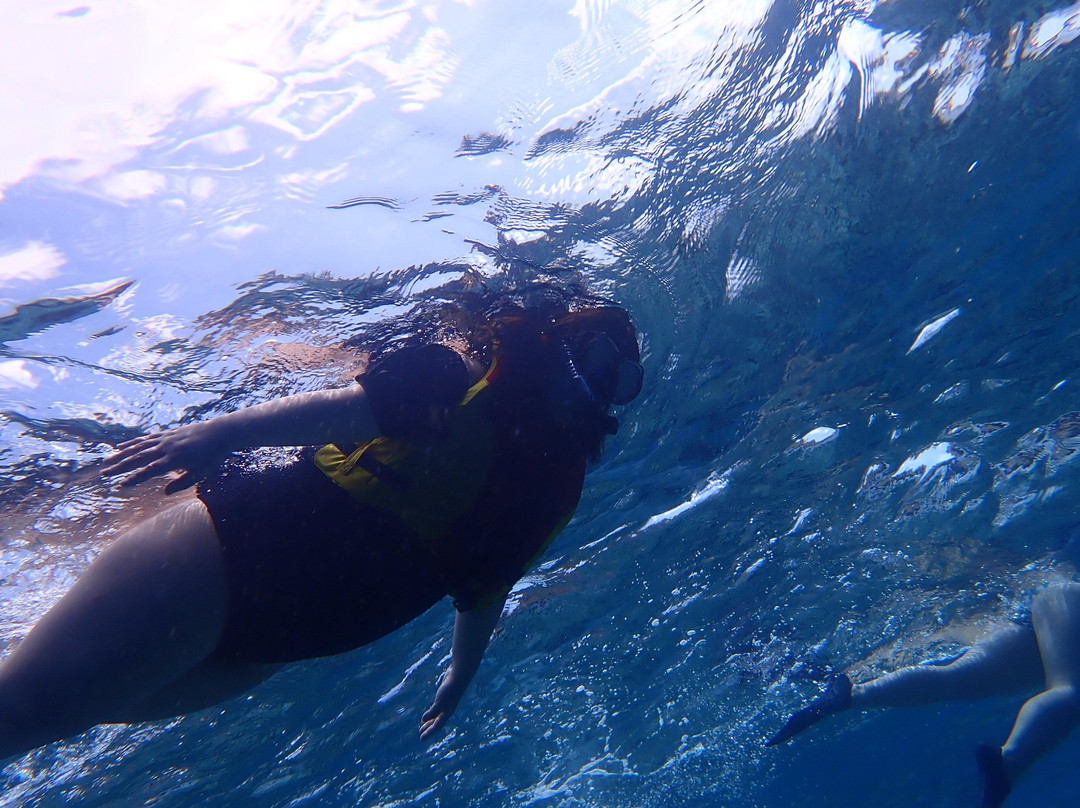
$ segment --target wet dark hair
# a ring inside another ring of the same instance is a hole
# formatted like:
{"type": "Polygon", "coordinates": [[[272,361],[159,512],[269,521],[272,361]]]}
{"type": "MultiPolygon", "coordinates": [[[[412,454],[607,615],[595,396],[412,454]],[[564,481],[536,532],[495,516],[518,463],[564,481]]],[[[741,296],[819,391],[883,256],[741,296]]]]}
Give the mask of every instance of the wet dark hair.
{"type": "Polygon", "coordinates": [[[402,347],[436,342],[460,346],[482,363],[489,363],[494,342],[509,328],[523,327],[527,322],[531,328],[568,341],[587,332],[602,331],[610,337],[623,355],[635,362],[640,361],[636,332],[628,314],[612,300],[576,287],[568,288],[554,284],[536,283],[525,287],[493,290],[479,283],[437,299],[421,300],[409,311],[368,327],[361,333],[347,340],[343,347],[361,349],[375,355],[402,347]]]}
{"type": "Polygon", "coordinates": [[[559,441],[583,446],[591,462],[598,459],[605,437],[617,430],[618,422],[599,403],[560,423],[551,402],[566,374],[566,350],[573,352],[583,338],[601,332],[610,338],[623,357],[637,363],[640,356],[636,332],[628,314],[612,300],[578,289],[546,284],[534,284],[524,288],[493,291],[481,285],[435,300],[421,301],[412,310],[367,328],[364,333],[347,341],[344,345],[369,352],[374,361],[400,348],[435,343],[451,345],[486,366],[493,360],[496,344],[502,346],[500,353],[529,358],[525,361],[509,362],[500,372],[507,397],[505,420],[530,419],[534,422],[545,422],[559,441]]]}
{"type": "Polygon", "coordinates": [[[640,361],[640,352],[636,330],[627,312],[611,302],[605,301],[604,303],[581,308],[570,312],[555,322],[555,333],[573,348],[588,335],[599,332],[610,338],[623,358],[636,363],[640,361]]]}

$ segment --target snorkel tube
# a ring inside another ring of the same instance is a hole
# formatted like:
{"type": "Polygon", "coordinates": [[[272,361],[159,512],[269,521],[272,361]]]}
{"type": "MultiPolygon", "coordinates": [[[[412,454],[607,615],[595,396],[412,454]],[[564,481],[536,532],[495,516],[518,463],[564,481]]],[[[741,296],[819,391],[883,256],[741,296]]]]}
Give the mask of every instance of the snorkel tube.
{"type": "Polygon", "coordinates": [[[571,414],[586,421],[587,427],[604,435],[616,434],[619,422],[607,412],[614,405],[627,404],[639,395],[644,381],[636,332],[627,313],[615,305],[603,305],[584,308],[569,313],[554,324],[552,338],[556,345],[565,391],[561,391],[571,414]]]}
{"type": "Polygon", "coordinates": [[[579,417],[591,424],[595,424],[602,435],[613,435],[617,433],[619,425],[618,420],[607,412],[608,405],[597,396],[585,375],[580,371],[569,346],[561,339],[558,344],[558,352],[564,385],[562,406],[573,416],[579,417]]]}

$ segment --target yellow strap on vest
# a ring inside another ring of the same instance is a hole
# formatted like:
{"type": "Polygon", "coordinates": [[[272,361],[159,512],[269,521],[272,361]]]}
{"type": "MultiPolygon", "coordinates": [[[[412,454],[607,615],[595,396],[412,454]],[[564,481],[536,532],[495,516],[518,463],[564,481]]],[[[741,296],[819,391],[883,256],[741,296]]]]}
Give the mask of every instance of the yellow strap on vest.
{"type": "Polygon", "coordinates": [[[495,436],[488,405],[488,380],[495,365],[473,386],[447,418],[447,431],[444,437],[428,440],[397,440],[382,436],[359,446],[347,454],[334,444],[322,447],[315,455],[315,463],[328,477],[359,501],[399,515],[437,553],[439,538],[445,535],[454,522],[473,508],[483,489],[494,453],[495,436]]]}

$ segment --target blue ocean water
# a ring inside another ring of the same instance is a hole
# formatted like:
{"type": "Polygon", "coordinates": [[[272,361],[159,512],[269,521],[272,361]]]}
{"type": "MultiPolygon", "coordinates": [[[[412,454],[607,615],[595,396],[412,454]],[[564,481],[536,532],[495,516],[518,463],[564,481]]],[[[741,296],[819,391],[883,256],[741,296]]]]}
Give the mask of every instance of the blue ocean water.
{"type": "MultiPolygon", "coordinates": [[[[415,734],[449,652],[450,604],[365,650],[291,667],[238,702],[172,722],[100,729],[6,764],[0,805],[245,805],[830,806],[975,804],[974,743],[1006,737],[1018,699],[841,716],[781,749],[761,744],[831,669],[859,678],[954,653],[1021,610],[1045,583],[1077,574],[1080,290],[1080,4],[783,1],[517,2],[194,1],[172,10],[121,1],[3,3],[0,188],[0,464],[4,472],[0,641],[9,649],[118,529],[160,504],[158,485],[123,492],[96,479],[92,468],[120,439],[279,395],[341,382],[351,360],[342,339],[470,278],[585,282],[625,303],[643,332],[647,393],[626,410],[570,526],[516,593],[474,686],[444,737],[428,747],[415,734]]],[[[1070,740],[1022,781],[1008,805],[1075,805],[1080,741],[1070,740]]]]}

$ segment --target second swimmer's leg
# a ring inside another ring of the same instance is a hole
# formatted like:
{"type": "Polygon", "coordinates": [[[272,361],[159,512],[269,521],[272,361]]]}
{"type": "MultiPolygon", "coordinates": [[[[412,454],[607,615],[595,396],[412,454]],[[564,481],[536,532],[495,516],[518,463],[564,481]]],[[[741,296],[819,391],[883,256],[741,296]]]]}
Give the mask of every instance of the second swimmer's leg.
{"type": "Polygon", "coordinates": [[[947,665],[919,665],[901,669],[865,683],[853,685],[846,676],[840,675],[831,680],[826,691],[807,706],[792,715],[781,730],[766,742],[767,747],[782,743],[831,714],[845,710],[919,705],[958,699],[975,699],[1033,690],[1040,686],[1043,676],[1038,644],[1034,631],[1024,626],[1014,625],[996,632],[947,665]]]}
{"type": "Polygon", "coordinates": [[[227,605],[226,582],[219,541],[203,503],[195,500],[171,509],[139,525],[113,541],[69,591],[38,623],[0,666],[0,759],[77,733],[108,720],[199,664],[214,650],[223,630],[227,605]]]}
{"type": "Polygon", "coordinates": [[[1046,590],[1036,597],[1032,605],[1032,617],[1040,648],[1045,674],[1046,690],[1030,699],[1021,708],[1011,733],[1001,751],[1006,772],[1011,782],[1033,763],[1067,736],[1080,722],[1080,584],[1071,583],[1046,590]]]}
{"type": "Polygon", "coordinates": [[[919,665],[905,668],[853,687],[851,706],[857,709],[920,705],[952,700],[972,700],[1016,693],[1038,688],[1043,680],[1042,664],[1035,632],[1026,626],[1012,625],[995,632],[947,665],[919,665]]]}

